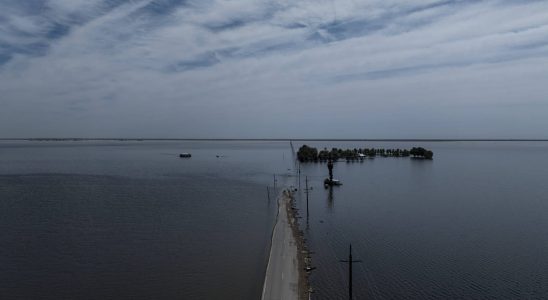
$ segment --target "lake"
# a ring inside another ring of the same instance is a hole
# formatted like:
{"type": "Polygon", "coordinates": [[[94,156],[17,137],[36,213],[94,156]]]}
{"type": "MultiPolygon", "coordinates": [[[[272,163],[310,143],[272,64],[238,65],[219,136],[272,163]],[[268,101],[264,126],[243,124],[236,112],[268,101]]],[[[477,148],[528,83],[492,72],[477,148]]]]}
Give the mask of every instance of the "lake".
{"type": "MultiPolygon", "coordinates": [[[[0,143],[0,249],[0,299],[260,299],[269,251],[271,234],[277,209],[273,184],[273,174],[286,174],[291,155],[288,142],[175,142],[159,141],[128,142],[108,141],[48,142],[4,141],[0,143]],[[191,152],[193,157],[185,160],[177,156],[182,152],[191,152]],[[272,200],[268,200],[267,188],[270,184],[272,200]]],[[[280,186],[284,178],[279,175],[280,186]]]]}
{"type": "MultiPolygon", "coordinates": [[[[347,259],[349,243],[353,248],[353,258],[362,261],[353,265],[354,299],[548,298],[548,200],[546,184],[548,180],[548,142],[402,142],[312,141],[305,144],[321,148],[407,148],[421,146],[434,151],[434,160],[381,157],[353,163],[337,162],[333,173],[344,185],[325,190],[322,183],[327,174],[326,163],[301,164],[298,177],[288,141],[0,141],[0,299],[260,299],[271,236],[277,210],[275,196],[283,185],[301,186],[297,195],[301,225],[311,251],[314,269],[310,277],[315,299],[343,299],[347,297],[347,265],[338,261],[347,259]],[[311,187],[308,218],[303,190],[306,176],[311,187]],[[191,159],[178,158],[181,152],[193,153],[191,159]],[[277,190],[273,188],[274,174],[277,180],[277,190]]],[[[305,143],[293,141],[295,149],[305,143]]]]}
{"type": "Polygon", "coordinates": [[[301,186],[307,175],[313,188],[309,196],[309,217],[306,223],[305,196],[301,193],[299,202],[303,219],[303,229],[313,255],[313,265],[317,267],[311,276],[315,299],[342,299],[347,297],[347,265],[338,261],[348,258],[348,246],[352,243],[354,259],[363,261],[353,265],[353,292],[355,299],[485,299],[548,298],[548,194],[548,142],[438,142],[434,143],[402,142],[387,143],[357,142],[310,142],[309,145],[321,148],[409,148],[420,145],[435,152],[433,160],[381,157],[353,163],[339,162],[334,165],[334,177],[343,181],[343,186],[325,190],[321,181],[328,175],[327,164],[301,164],[301,186]]]}

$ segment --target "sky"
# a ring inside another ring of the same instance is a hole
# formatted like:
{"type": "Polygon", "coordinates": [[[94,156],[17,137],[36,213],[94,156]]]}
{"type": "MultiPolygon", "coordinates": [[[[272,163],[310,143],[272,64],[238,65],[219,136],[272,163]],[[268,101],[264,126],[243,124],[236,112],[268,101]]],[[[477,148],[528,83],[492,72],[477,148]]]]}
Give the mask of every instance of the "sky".
{"type": "Polygon", "coordinates": [[[516,0],[144,0],[0,0],[0,138],[52,137],[223,138],[548,138],[548,1],[516,0]]]}

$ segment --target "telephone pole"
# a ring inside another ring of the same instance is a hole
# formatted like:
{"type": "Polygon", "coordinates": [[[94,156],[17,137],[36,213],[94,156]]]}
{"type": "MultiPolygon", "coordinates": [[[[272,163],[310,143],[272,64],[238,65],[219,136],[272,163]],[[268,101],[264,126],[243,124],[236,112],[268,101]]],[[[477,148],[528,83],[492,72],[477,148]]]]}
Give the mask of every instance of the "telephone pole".
{"type": "Polygon", "coordinates": [[[352,264],[354,263],[363,262],[360,260],[353,260],[352,257],[352,248],[351,244],[350,244],[348,260],[340,260],[340,262],[347,263],[348,263],[349,275],[349,283],[348,287],[349,297],[348,299],[352,300],[352,264]]]}
{"type": "Polygon", "coordinates": [[[306,200],[307,218],[309,214],[309,197],[308,193],[309,195],[308,180],[306,175],[305,180],[305,188],[306,200]]]}

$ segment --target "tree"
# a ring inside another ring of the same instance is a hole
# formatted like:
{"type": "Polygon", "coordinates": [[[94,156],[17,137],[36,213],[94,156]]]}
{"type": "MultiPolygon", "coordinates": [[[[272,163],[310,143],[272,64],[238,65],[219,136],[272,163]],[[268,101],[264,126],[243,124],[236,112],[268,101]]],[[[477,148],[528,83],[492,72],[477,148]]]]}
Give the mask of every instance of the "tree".
{"type": "Polygon", "coordinates": [[[300,162],[304,162],[315,161],[318,159],[318,152],[316,148],[310,147],[306,145],[302,145],[299,149],[297,153],[297,157],[300,162]]]}

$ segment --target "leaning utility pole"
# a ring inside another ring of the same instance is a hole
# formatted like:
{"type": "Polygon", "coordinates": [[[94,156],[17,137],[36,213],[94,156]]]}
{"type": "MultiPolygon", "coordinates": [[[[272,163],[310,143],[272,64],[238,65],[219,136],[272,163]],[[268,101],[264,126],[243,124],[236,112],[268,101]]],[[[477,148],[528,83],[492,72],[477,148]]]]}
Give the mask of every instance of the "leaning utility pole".
{"type": "Polygon", "coordinates": [[[349,299],[352,300],[352,264],[354,263],[361,262],[361,260],[353,260],[352,257],[352,247],[350,243],[350,247],[349,256],[348,260],[340,260],[340,262],[348,263],[349,273],[349,284],[348,289],[349,295],[349,299]]]}

